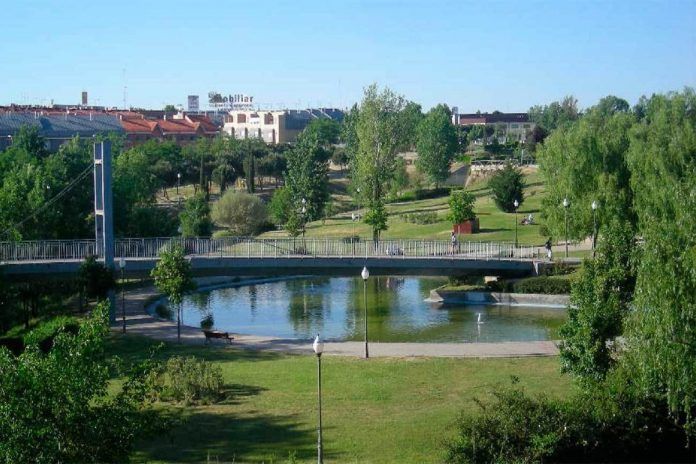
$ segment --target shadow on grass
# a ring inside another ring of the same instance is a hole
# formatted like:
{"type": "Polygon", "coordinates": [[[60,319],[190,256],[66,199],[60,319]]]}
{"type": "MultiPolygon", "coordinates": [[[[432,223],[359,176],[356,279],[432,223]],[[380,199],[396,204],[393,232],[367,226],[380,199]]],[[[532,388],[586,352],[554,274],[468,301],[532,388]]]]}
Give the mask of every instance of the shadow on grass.
{"type": "Polygon", "coordinates": [[[248,361],[273,360],[285,355],[277,352],[236,348],[232,348],[226,345],[180,344],[153,340],[146,337],[133,335],[119,335],[113,334],[107,339],[105,350],[107,356],[118,356],[128,363],[134,363],[142,361],[149,357],[151,350],[156,350],[155,359],[165,359],[175,356],[192,356],[209,361],[248,361]]]}
{"type": "MultiPolygon", "coordinates": [[[[316,456],[316,430],[298,425],[298,419],[292,415],[272,415],[260,414],[241,416],[224,412],[224,407],[213,406],[211,407],[183,410],[173,414],[178,417],[177,424],[164,434],[137,444],[134,462],[158,461],[175,462],[284,462],[292,452],[298,460],[307,460],[316,456]]],[[[336,456],[328,455],[325,451],[325,459],[336,459],[336,456]]]]}
{"type": "Polygon", "coordinates": [[[498,228],[480,228],[479,231],[479,233],[491,233],[509,230],[510,229],[498,228]]]}

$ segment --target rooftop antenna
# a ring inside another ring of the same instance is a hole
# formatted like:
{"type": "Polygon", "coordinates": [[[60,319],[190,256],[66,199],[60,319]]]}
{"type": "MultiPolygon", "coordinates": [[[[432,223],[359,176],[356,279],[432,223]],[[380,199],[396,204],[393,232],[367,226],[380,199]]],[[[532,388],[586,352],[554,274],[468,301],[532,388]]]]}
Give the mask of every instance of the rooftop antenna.
{"type": "Polygon", "coordinates": [[[123,109],[127,111],[127,94],[126,75],[126,70],[127,69],[123,68],[123,109]]]}

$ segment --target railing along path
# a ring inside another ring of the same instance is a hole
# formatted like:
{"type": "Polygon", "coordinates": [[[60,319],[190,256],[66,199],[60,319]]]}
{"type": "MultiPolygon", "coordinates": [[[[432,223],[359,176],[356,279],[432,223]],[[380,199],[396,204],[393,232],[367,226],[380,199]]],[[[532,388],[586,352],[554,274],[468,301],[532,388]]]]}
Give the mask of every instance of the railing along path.
{"type": "MultiPolygon", "coordinates": [[[[114,256],[131,259],[146,258],[157,258],[163,250],[167,250],[180,245],[188,256],[202,257],[275,258],[295,258],[299,257],[314,258],[423,258],[505,260],[523,260],[534,259],[540,256],[538,248],[531,246],[518,246],[505,242],[459,242],[455,245],[445,240],[382,240],[375,242],[368,240],[298,238],[280,239],[262,239],[231,237],[218,238],[139,238],[119,239],[115,241],[114,256]]],[[[48,240],[44,241],[0,242],[0,262],[76,260],[82,260],[96,253],[97,249],[95,240],[48,240]]]]}

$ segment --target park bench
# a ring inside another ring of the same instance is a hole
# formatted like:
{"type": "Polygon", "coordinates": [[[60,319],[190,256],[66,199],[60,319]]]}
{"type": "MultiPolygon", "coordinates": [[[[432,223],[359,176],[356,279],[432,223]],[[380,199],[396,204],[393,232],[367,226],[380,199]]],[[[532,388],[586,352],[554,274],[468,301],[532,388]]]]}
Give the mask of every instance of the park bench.
{"type": "Polygon", "coordinates": [[[203,330],[205,337],[205,343],[208,344],[211,339],[220,339],[227,340],[230,344],[234,338],[228,332],[224,332],[213,330],[203,330]]]}

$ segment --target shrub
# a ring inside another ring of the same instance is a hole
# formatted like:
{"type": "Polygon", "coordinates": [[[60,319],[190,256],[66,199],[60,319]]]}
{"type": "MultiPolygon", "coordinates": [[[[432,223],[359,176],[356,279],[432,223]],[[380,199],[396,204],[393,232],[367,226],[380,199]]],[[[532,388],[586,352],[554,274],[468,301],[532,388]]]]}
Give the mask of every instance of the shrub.
{"type": "Polygon", "coordinates": [[[160,387],[156,389],[157,399],[164,401],[173,401],[188,404],[212,404],[224,398],[224,385],[221,367],[206,361],[200,360],[193,356],[187,357],[176,356],[169,359],[159,370],[155,375],[154,383],[160,387]]]}
{"type": "Polygon", "coordinates": [[[67,316],[59,316],[42,323],[25,335],[24,340],[25,345],[38,345],[42,352],[48,352],[53,346],[53,342],[56,336],[61,333],[67,333],[75,336],[79,332],[80,323],[76,318],[67,316]]]}
{"type": "Polygon", "coordinates": [[[108,290],[112,288],[115,283],[113,275],[103,264],[97,261],[96,256],[89,256],[81,264],[78,273],[78,280],[83,287],[88,297],[95,298],[102,298],[106,297],[108,290]]]}
{"type": "Polygon", "coordinates": [[[161,303],[156,305],[155,310],[156,315],[161,318],[166,319],[171,319],[173,315],[173,311],[167,306],[161,303]]]}
{"type": "Polygon", "coordinates": [[[515,211],[514,201],[517,200],[520,206],[524,200],[523,190],[525,185],[524,184],[523,175],[520,170],[512,166],[509,162],[503,169],[496,172],[490,179],[488,184],[491,189],[494,201],[499,209],[509,213],[515,211]]]}
{"type": "Polygon", "coordinates": [[[210,208],[203,194],[199,194],[186,200],[183,211],[179,215],[181,226],[181,235],[184,237],[208,237],[211,235],[213,226],[210,217],[210,208]]]}
{"type": "Polygon", "coordinates": [[[411,213],[403,214],[402,217],[405,222],[407,222],[421,225],[437,223],[438,221],[437,212],[421,212],[419,213],[411,213]]]}
{"type": "Polygon", "coordinates": [[[558,278],[554,278],[546,276],[539,276],[525,279],[512,283],[512,291],[516,293],[554,294],[569,294],[571,289],[571,281],[568,279],[558,278]]]}
{"type": "Polygon", "coordinates": [[[289,217],[289,213],[293,207],[292,202],[292,195],[289,189],[285,187],[282,187],[275,190],[268,206],[270,214],[275,224],[282,225],[288,221],[289,217]]]}
{"type": "Polygon", "coordinates": [[[452,191],[448,203],[450,208],[450,212],[447,218],[454,224],[458,224],[468,220],[471,220],[475,218],[474,208],[475,198],[473,194],[469,192],[458,190],[460,191],[452,191]]]}
{"type": "Polygon", "coordinates": [[[252,235],[257,233],[267,224],[267,212],[264,203],[256,196],[246,193],[232,191],[228,191],[223,196],[213,207],[213,217],[214,221],[237,235],[252,235]]]}

